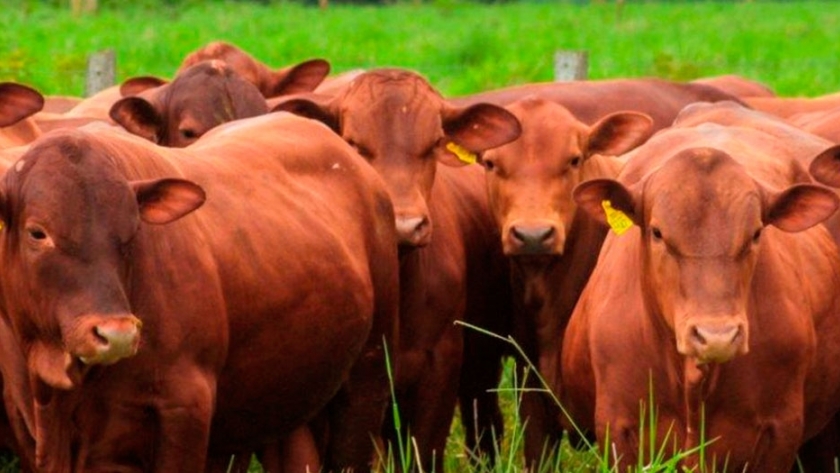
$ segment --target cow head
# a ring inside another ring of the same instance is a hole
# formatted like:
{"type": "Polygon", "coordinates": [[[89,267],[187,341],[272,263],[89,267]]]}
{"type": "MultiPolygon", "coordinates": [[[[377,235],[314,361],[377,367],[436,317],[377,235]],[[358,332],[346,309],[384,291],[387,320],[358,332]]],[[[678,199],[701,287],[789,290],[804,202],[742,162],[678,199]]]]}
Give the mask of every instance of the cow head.
{"type": "Polygon", "coordinates": [[[437,164],[462,165],[475,162],[478,154],[516,139],[520,132],[519,124],[515,117],[501,107],[487,104],[479,104],[464,108],[452,106],[423,78],[415,73],[403,70],[382,69],[362,73],[335,97],[309,95],[290,99],[278,104],[274,109],[289,111],[320,120],[331,127],[368,160],[384,179],[395,207],[397,229],[401,245],[412,247],[424,246],[431,240],[432,225],[428,205],[437,164]]]}
{"type": "MultiPolygon", "coordinates": [[[[750,177],[744,168],[724,152],[709,148],[691,148],[680,152],[630,189],[613,180],[595,180],[583,183],[575,190],[575,198],[580,206],[597,219],[607,222],[620,212],[640,228],[643,290],[648,310],[661,319],[675,335],[677,352],[702,362],[725,362],[749,350],[749,328],[747,314],[751,284],[758,257],[764,227],[770,225],[787,232],[803,231],[825,220],[838,209],[838,198],[830,190],[810,184],[799,184],[777,192],[750,177]]],[[[629,234],[617,238],[634,238],[629,234]]]]}
{"type": "Polygon", "coordinates": [[[137,95],[127,96],[117,101],[110,110],[110,117],[130,132],[163,146],[182,147],[189,145],[213,127],[229,121],[261,115],[268,111],[264,98],[252,84],[244,80],[222,61],[207,61],[195,65],[185,70],[170,83],[145,90],[137,95]]]}
{"type": "Polygon", "coordinates": [[[0,127],[5,127],[10,126],[34,114],[42,109],[44,105],[44,96],[37,91],[29,87],[19,84],[11,82],[0,83],[0,127]]]}
{"type": "Polygon", "coordinates": [[[200,62],[216,59],[224,61],[243,78],[256,86],[265,98],[269,98],[289,94],[313,91],[326,77],[330,71],[330,64],[324,59],[313,59],[280,69],[273,70],[236,46],[226,42],[214,41],[191,53],[186,57],[179,68],[179,73],[200,62]]]}
{"type": "Polygon", "coordinates": [[[522,134],[517,140],[484,153],[481,163],[485,166],[490,205],[501,233],[504,252],[509,256],[536,255],[562,255],[577,207],[572,196],[573,189],[585,179],[616,176],[618,166],[602,155],[619,155],[637,146],[650,136],[653,121],[646,115],[633,112],[618,112],[605,117],[590,127],[579,121],[564,106],[532,96],[514,103],[506,108],[521,122],[522,134]]]}
{"type": "Polygon", "coordinates": [[[108,365],[135,354],[138,349],[142,324],[130,307],[126,289],[132,254],[141,223],[164,224],[175,220],[199,207],[204,202],[204,193],[197,185],[179,178],[137,182],[125,180],[112,157],[115,151],[79,131],[68,131],[42,140],[28,150],[6,174],[0,186],[0,260],[5,267],[0,279],[3,315],[7,316],[26,356],[29,370],[42,381],[55,388],[68,389],[80,381],[84,365],[108,365]]]}

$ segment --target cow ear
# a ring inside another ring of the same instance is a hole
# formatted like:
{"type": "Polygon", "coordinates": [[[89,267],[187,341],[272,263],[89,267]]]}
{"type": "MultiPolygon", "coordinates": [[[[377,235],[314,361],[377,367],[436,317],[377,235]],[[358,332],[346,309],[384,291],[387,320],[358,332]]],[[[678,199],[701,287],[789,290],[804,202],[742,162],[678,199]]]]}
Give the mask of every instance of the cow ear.
{"type": "Polygon", "coordinates": [[[808,170],[815,180],[825,185],[833,187],[840,187],[840,145],[835,145],[817,155],[811,162],[808,170]]]}
{"type": "Polygon", "coordinates": [[[312,93],[299,94],[272,101],[271,112],[284,111],[308,118],[320,121],[325,124],[340,135],[338,107],[337,103],[333,97],[312,93]]]}
{"type": "Polygon", "coordinates": [[[630,190],[617,181],[610,179],[595,179],[583,182],[576,186],[573,192],[574,199],[580,208],[584,210],[595,220],[608,225],[614,228],[621,223],[615,223],[623,220],[625,225],[633,224],[640,225],[639,218],[636,211],[636,200],[630,190]]]}
{"type": "Polygon", "coordinates": [[[32,88],[19,84],[11,82],[0,83],[0,127],[4,127],[12,125],[23,119],[32,115],[43,109],[44,103],[44,98],[42,94],[32,88]]]}
{"type": "Polygon", "coordinates": [[[74,365],[71,355],[65,351],[59,348],[40,341],[35,341],[30,348],[27,358],[27,364],[30,371],[36,375],[39,379],[52,388],[64,390],[71,390],[79,381],[79,376],[78,369],[74,365]]]}
{"type": "Polygon", "coordinates": [[[199,208],[205,201],[206,197],[203,188],[188,180],[171,178],[153,180],[135,181],[130,182],[131,187],[135,191],[140,211],[141,218],[144,222],[152,224],[165,224],[176,220],[199,208]]]}
{"type": "Polygon", "coordinates": [[[772,225],[786,232],[798,232],[803,231],[826,220],[834,214],[840,205],[840,199],[833,191],[817,185],[805,184],[800,184],[788,188],[780,193],[772,195],[766,198],[766,202],[763,220],[766,225],[772,225]]]}
{"type": "Polygon", "coordinates": [[[492,104],[480,103],[465,108],[461,107],[445,106],[442,112],[442,123],[447,142],[454,142],[461,147],[474,153],[479,153],[489,149],[495,148],[517,139],[521,133],[521,125],[517,118],[510,112],[503,108],[492,104]]]}
{"type": "Polygon", "coordinates": [[[329,62],[323,59],[313,59],[282,69],[277,72],[278,76],[278,80],[272,88],[270,97],[300,93],[309,92],[313,91],[326,77],[330,71],[330,66],[329,62]]]}
{"type": "Polygon", "coordinates": [[[160,135],[163,124],[161,117],[150,102],[142,98],[133,96],[122,98],[113,104],[109,112],[109,116],[117,123],[133,134],[140,136],[155,143],[159,143],[160,135]]]}
{"type": "Polygon", "coordinates": [[[150,89],[162,86],[168,83],[168,81],[164,79],[152,76],[139,76],[137,77],[133,77],[126,80],[120,85],[120,92],[121,96],[126,97],[137,95],[142,92],[150,89]]]}
{"type": "Polygon", "coordinates": [[[636,112],[616,112],[601,119],[592,126],[587,145],[587,155],[599,154],[617,156],[625,153],[644,143],[651,135],[653,131],[653,121],[651,117],[645,114],[636,112]]]}

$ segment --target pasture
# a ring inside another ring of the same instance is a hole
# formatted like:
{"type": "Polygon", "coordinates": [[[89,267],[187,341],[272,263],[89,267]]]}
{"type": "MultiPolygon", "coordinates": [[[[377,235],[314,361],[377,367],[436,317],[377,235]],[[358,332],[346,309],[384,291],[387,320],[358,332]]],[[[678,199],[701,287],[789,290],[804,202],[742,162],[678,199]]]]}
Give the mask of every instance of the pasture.
{"type": "MultiPolygon", "coordinates": [[[[553,54],[558,50],[586,50],[589,55],[589,78],[656,76],[679,81],[723,74],[739,74],[766,84],[783,96],[812,96],[840,91],[840,46],[835,35],[840,26],[840,10],[830,2],[628,2],[620,6],[610,2],[550,2],[481,4],[456,0],[437,0],[423,4],[404,2],[382,6],[331,4],[326,10],[288,1],[249,2],[228,0],[219,2],[144,0],[125,5],[101,0],[96,14],[73,15],[68,7],[37,0],[0,0],[5,12],[0,20],[0,36],[5,46],[0,53],[0,80],[25,83],[48,95],[83,95],[87,55],[111,48],[117,57],[117,81],[142,74],[170,78],[186,54],[211,40],[223,40],[234,43],[269,65],[278,67],[317,57],[329,60],[335,73],[354,69],[390,66],[412,69],[424,75],[445,95],[465,94],[513,84],[553,80],[553,54]]],[[[512,369],[507,369],[502,395],[505,402],[508,428],[499,463],[494,468],[472,465],[463,448],[463,432],[456,419],[446,455],[448,471],[520,472],[521,429],[515,411],[521,380],[514,379],[512,369]]],[[[600,471],[595,452],[581,454],[563,450],[564,471],[600,471]]],[[[665,458],[660,471],[674,471],[665,458]]],[[[556,471],[550,462],[544,471],[556,471]]],[[[251,471],[263,471],[255,464],[251,471]]]]}

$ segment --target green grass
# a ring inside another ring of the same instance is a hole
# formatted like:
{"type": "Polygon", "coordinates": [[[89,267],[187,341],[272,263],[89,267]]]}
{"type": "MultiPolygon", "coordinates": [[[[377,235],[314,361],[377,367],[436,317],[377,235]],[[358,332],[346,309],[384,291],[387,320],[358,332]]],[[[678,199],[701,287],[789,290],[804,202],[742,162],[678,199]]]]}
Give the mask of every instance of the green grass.
{"type": "Polygon", "coordinates": [[[784,95],[815,95],[840,90],[840,43],[835,40],[840,24],[840,8],[829,8],[833,2],[626,2],[622,8],[613,3],[559,2],[476,4],[453,0],[436,0],[419,6],[410,1],[382,7],[333,4],[325,10],[289,2],[207,1],[155,1],[123,2],[101,0],[98,14],[75,16],[66,8],[41,0],[0,0],[3,14],[0,18],[0,79],[28,83],[48,94],[83,95],[87,55],[110,48],[117,53],[118,81],[136,75],[171,77],[184,55],[213,39],[232,41],[266,63],[277,67],[313,57],[328,58],[336,71],[396,65],[422,72],[445,94],[461,94],[522,82],[552,80],[555,50],[588,50],[591,78],[658,76],[681,80],[733,72],[762,81],[784,95]]]}

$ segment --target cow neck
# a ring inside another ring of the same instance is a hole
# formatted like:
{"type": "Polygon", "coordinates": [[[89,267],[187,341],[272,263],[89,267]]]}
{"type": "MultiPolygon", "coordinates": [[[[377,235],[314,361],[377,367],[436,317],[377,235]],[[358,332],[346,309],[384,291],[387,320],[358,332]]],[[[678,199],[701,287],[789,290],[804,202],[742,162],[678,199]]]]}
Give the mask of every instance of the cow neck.
{"type": "Polygon", "coordinates": [[[705,402],[715,389],[719,378],[720,370],[720,365],[716,363],[699,363],[697,358],[685,357],[683,373],[684,391],[683,390],[686,433],[684,451],[695,448],[707,439],[701,438],[701,434],[704,430],[701,424],[708,420],[704,414],[704,408],[705,402]]]}

